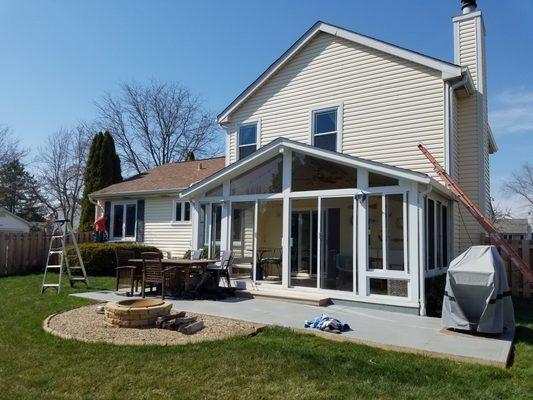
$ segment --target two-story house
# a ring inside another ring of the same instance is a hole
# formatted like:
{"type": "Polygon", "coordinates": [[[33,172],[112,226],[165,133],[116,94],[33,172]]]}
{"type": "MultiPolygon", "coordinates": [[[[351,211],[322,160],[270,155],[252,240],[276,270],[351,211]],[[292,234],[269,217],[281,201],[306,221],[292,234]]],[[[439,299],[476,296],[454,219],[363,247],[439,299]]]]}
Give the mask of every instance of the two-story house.
{"type": "MultiPolygon", "coordinates": [[[[462,0],[462,15],[453,18],[455,49],[454,63],[444,61],[323,22],[316,23],[233,101],[217,118],[226,133],[226,148],[223,168],[199,181],[167,199],[169,219],[187,207],[190,224],[190,248],[207,247],[212,256],[220,250],[232,250],[234,254],[232,273],[236,286],[319,292],[332,298],[399,307],[425,314],[425,278],[443,273],[450,260],[461,251],[480,240],[480,227],[457,203],[435,174],[431,165],[416,146],[423,143],[483,211],[489,208],[489,154],[497,150],[487,119],[485,51],[485,29],[481,12],[476,10],[476,1],[462,0]]],[[[112,210],[113,204],[105,194],[96,193],[91,196],[112,210]]],[[[141,215],[143,227],[149,222],[141,215]]]]}

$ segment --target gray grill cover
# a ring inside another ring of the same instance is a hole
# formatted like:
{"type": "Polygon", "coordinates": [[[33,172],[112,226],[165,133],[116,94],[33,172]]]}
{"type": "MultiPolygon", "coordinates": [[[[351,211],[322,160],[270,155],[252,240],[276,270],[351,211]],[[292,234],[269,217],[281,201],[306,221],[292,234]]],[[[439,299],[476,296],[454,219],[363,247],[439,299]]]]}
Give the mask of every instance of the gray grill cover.
{"type": "Polygon", "coordinates": [[[514,312],[509,290],[504,263],[495,246],[472,246],[451,262],[447,274],[445,294],[443,303],[442,318],[443,325],[449,328],[495,334],[502,333],[504,329],[514,330],[514,312]]]}

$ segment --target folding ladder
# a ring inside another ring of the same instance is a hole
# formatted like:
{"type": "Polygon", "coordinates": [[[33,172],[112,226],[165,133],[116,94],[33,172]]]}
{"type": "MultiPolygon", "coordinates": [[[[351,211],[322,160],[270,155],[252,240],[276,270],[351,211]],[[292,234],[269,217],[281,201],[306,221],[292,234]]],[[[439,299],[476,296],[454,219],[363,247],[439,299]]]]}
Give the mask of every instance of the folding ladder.
{"type": "Polygon", "coordinates": [[[77,282],[82,282],[89,287],[89,282],[74,232],[68,219],[58,219],[53,222],[51,232],[52,232],[48,254],[41,287],[41,294],[48,288],[55,288],[58,295],[60,292],[63,273],[63,267],[65,267],[68,275],[71,287],[77,282]],[[79,265],[70,265],[66,247],[68,237],[75,250],[79,265]],[[57,282],[53,282],[47,281],[47,276],[48,272],[57,272],[58,276],[57,282]]]}
{"type": "Polygon", "coordinates": [[[482,227],[490,237],[496,242],[511,261],[521,272],[525,280],[531,285],[533,285],[533,272],[530,267],[520,256],[515,250],[501,235],[490,221],[485,217],[481,211],[460,188],[453,178],[451,177],[429,151],[422,145],[422,144],[418,144],[419,149],[433,165],[435,171],[444,181],[446,185],[482,227]]]}

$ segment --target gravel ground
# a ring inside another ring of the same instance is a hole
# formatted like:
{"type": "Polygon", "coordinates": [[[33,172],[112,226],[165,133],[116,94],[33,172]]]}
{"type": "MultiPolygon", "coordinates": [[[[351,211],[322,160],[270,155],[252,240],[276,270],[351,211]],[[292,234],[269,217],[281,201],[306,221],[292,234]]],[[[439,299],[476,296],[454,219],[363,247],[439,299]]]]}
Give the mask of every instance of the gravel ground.
{"type": "Polygon", "coordinates": [[[115,344],[138,345],[179,345],[219,339],[223,339],[235,336],[245,336],[255,334],[263,325],[242,321],[187,312],[187,316],[197,316],[199,321],[203,321],[205,326],[202,330],[192,335],[185,335],[175,331],[153,328],[146,328],[142,329],[109,327],[104,324],[103,315],[95,313],[97,305],[90,305],[50,316],[44,321],[44,329],[53,334],[64,338],[73,339],[89,342],[107,342],[115,344]]]}

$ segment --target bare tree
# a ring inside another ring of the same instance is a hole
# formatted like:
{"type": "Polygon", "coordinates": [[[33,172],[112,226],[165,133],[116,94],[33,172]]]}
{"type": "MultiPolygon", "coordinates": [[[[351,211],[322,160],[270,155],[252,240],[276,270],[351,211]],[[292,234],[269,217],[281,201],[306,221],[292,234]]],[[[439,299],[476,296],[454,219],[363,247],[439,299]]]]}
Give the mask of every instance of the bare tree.
{"type": "Polygon", "coordinates": [[[503,207],[500,203],[496,203],[493,198],[492,200],[491,198],[490,209],[490,213],[489,218],[492,224],[497,224],[501,221],[507,219],[512,218],[512,216],[511,209],[507,207],[503,207]]]}
{"type": "Polygon", "coordinates": [[[17,159],[21,159],[28,154],[26,150],[20,148],[20,141],[13,135],[11,130],[6,126],[0,125],[0,164],[6,163],[17,159]]]}
{"type": "Polygon", "coordinates": [[[84,175],[88,150],[93,129],[86,124],[80,124],[74,129],[63,129],[49,136],[44,145],[40,147],[36,161],[38,168],[37,174],[39,187],[35,190],[43,204],[48,208],[55,218],[62,216],[73,221],[80,205],[83,189],[84,175]]]}
{"type": "Polygon", "coordinates": [[[530,206],[533,206],[533,166],[526,162],[518,171],[513,172],[512,177],[504,186],[504,190],[509,193],[517,195],[523,198],[528,202],[530,206]]]}
{"type": "Polygon", "coordinates": [[[140,173],[150,168],[171,162],[184,161],[191,152],[198,156],[210,156],[219,151],[216,145],[216,137],[218,130],[214,117],[203,109],[197,97],[193,96],[187,88],[177,84],[152,81],[148,86],[131,83],[123,84],[119,96],[105,95],[97,105],[99,116],[99,122],[101,130],[107,130],[114,136],[123,164],[128,169],[140,173]]]}

